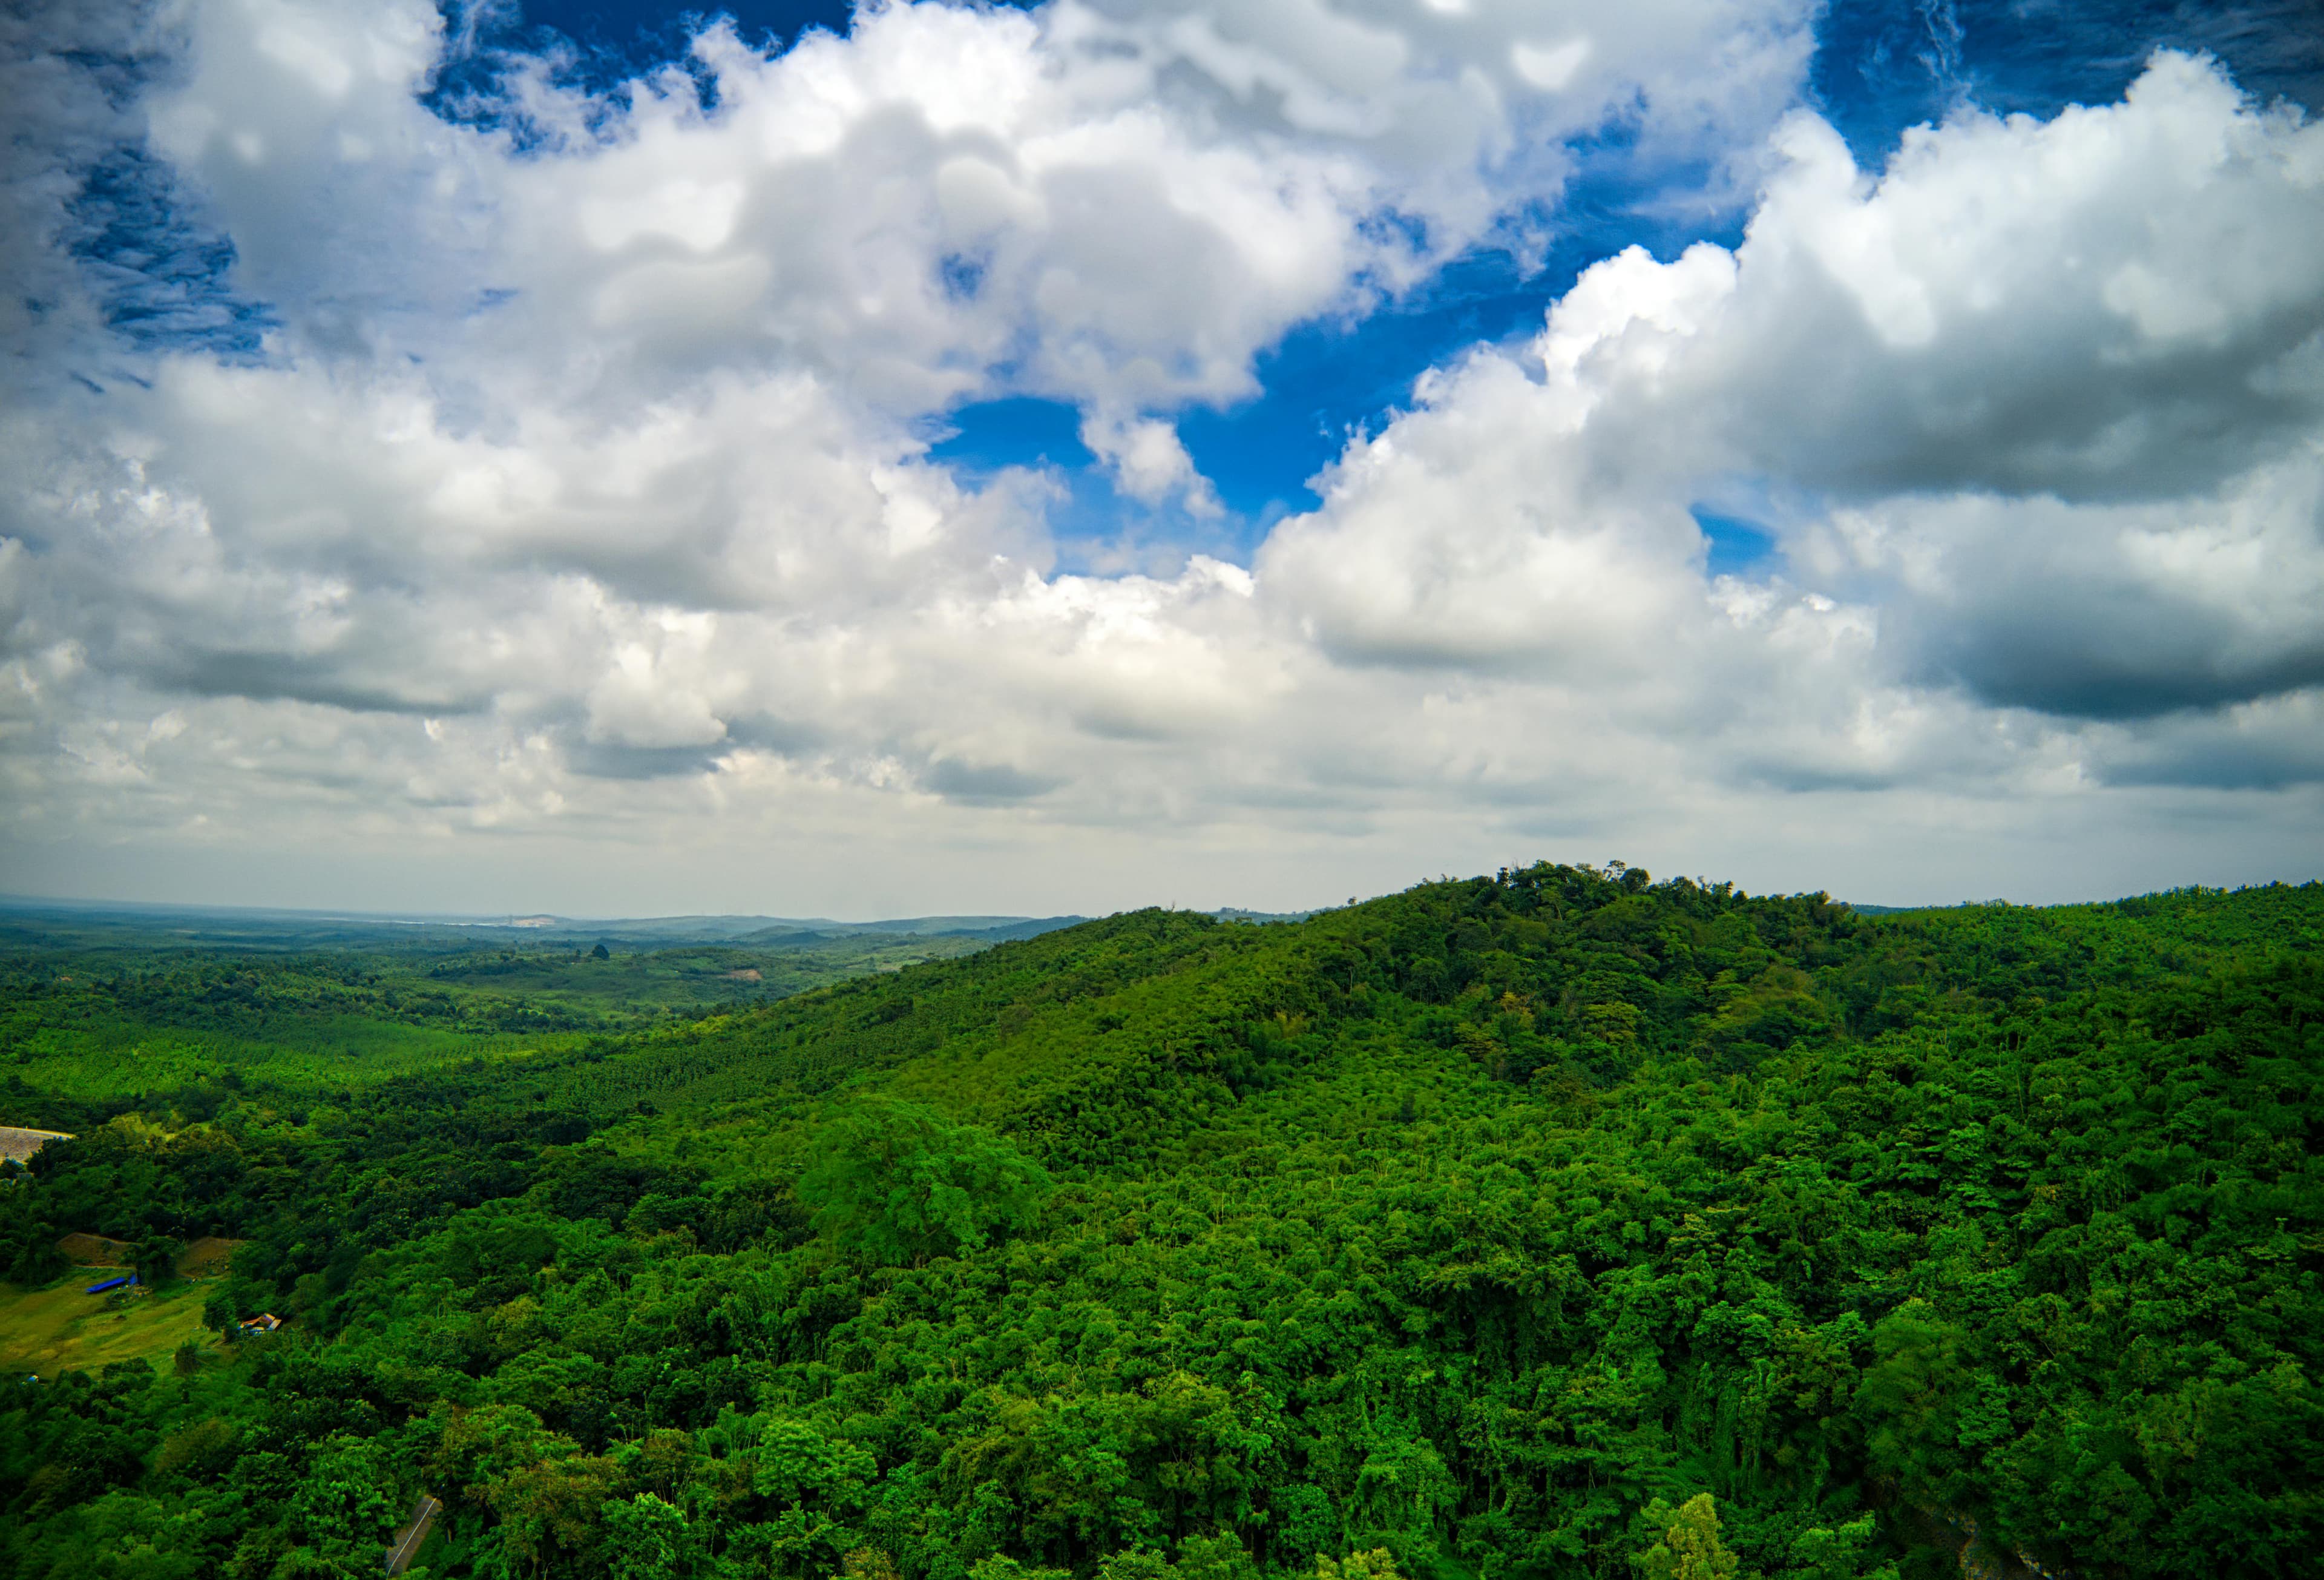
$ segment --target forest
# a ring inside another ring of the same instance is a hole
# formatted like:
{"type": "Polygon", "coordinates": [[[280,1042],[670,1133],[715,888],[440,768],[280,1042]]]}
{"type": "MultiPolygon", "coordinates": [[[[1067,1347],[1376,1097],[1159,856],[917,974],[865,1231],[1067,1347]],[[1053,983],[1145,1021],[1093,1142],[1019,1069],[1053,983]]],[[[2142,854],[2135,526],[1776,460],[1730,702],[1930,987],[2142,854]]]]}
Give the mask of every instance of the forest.
{"type": "Polygon", "coordinates": [[[1895,1580],[1943,1575],[2304,1575],[2324,1547],[2324,884],[2181,890],[2107,904],[1862,912],[1821,895],[1762,895],[1614,864],[1515,867],[1281,922],[1147,910],[934,956],[825,959],[811,979],[649,950],[398,953],[326,941],[263,951],[147,936],[0,935],[0,1124],[71,1133],[0,1169],[0,1573],[152,1579],[376,1575],[423,1494],[444,1504],[405,1572],[424,1576],[848,1580],[1895,1580]],[[36,1364],[34,1343],[72,1315],[76,1364],[36,1364]]]}
{"type": "Polygon", "coordinates": [[[0,905],[0,1074],[56,1099],[92,1098],[101,1106],[59,1111],[103,1119],[152,1094],[256,1079],[284,1088],[314,1090],[364,1084],[458,1059],[521,1058],[580,1045],[590,1037],[763,1002],[853,976],[974,952],[1009,938],[1032,936],[1076,919],[933,918],[866,926],[714,918],[512,928],[312,919],[290,913],[170,911],[114,912],[0,905]]]}

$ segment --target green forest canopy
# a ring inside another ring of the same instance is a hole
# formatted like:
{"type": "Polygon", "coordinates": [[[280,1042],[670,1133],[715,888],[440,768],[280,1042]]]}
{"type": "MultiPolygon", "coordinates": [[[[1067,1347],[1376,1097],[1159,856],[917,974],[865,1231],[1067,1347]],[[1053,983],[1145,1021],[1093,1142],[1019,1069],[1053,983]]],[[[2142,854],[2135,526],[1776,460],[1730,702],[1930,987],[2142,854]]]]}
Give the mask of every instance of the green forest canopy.
{"type": "Polygon", "coordinates": [[[607,1022],[514,1049],[482,1021],[425,1048],[316,1030],[310,1062],[189,1058],[178,1086],[78,1084],[53,1041],[78,1023],[285,1041],[284,1026],[412,1026],[378,982],[327,992],[332,959],[175,960],[154,992],[75,991],[69,952],[13,966],[5,1123],[78,1130],[0,1191],[0,1266],[22,1288],[54,1283],[69,1231],[129,1241],[148,1266],[202,1234],[246,1240],[228,1277],[199,1288],[212,1330],[271,1309],[281,1332],[12,1387],[0,1422],[0,1567],[12,1574],[276,1576],[369,1574],[422,1491],[448,1507],[414,1575],[617,1576],[841,1575],[894,1580],[1347,1580],[1757,1575],[1783,1580],[1960,1573],[1967,1537],[2000,1574],[2293,1575],[2324,1548],[2324,1182],[2317,1164],[2324,1024],[2324,886],[2181,891],[2108,905],[1860,914],[1820,896],[1757,897],[1616,865],[1517,869],[1264,927],[1146,910],[761,1003],[607,1022]],[[314,1004],[200,1007],[224,970],[263,1000],[274,971],[314,1004]]]}

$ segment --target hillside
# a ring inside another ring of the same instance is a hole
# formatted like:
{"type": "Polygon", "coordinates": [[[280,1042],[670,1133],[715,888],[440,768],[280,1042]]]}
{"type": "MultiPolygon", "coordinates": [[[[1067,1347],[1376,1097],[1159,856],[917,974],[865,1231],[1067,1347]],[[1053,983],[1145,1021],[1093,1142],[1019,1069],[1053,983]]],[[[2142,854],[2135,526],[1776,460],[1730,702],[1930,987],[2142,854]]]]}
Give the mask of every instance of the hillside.
{"type": "MultiPolygon", "coordinates": [[[[1222,1580],[1283,1575],[1517,1577],[1754,1573],[1785,1580],[1962,1573],[2292,1575],[2324,1541],[2324,1171],[2317,1162],[2324,1044],[2324,886],[2181,892],[2106,905],[1862,914],[1819,896],[1756,897],[1616,866],[1511,870],[1281,923],[1139,911],[756,1003],[633,1021],[495,1058],[412,1061],[359,1081],[197,1078],[121,1100],[0,1191],[0,1270],[25,1289],[59,1288],[54,1240],[76,1230],[131,1242],[151,1266],[205,1234],[248,1241],[204,1299],[212,1326],[272,1310],[282,1332],[21,1388],[0,1419],[0,1569],[251,1576],[369,1573],[422,1491],[448,1506],[412,1574],[1222,1580]]],[[[43,1064],[18,1054],[17,1104],[67,1102],[43,1064]]]]}

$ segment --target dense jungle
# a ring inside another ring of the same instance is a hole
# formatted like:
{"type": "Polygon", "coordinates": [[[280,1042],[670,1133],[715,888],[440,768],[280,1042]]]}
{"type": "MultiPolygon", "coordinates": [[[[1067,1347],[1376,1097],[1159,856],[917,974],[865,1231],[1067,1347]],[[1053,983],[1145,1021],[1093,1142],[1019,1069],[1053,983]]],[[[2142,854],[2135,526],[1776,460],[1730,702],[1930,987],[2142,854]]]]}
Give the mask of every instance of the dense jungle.
{"type": "Polygon", "coordinates": [[[68,1133],[0,1168],[0,1573],[152,1579],[376,1575],[423,1494],[442,1501],[410,1575],[964,1580],[1494,1580],[2310,1575],[2324,1541],[2323,885],[2179,891],[2105,904],[1864,912],[1819,895],[1758,895],[1615,864],[1513,868],[1283,922],[1147,910],[1017,938],[839,944],[787,978],[774,955],[470,947],[439,956],[132,936],[0,935],[0,1124],[68,1133]]]}

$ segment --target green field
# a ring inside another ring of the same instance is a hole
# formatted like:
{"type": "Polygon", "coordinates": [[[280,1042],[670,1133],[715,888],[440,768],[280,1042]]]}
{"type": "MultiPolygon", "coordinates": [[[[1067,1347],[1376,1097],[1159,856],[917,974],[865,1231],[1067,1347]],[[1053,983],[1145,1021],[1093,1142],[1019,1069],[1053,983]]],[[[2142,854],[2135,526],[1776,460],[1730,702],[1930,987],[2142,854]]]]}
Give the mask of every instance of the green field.
{"type": "Polygon", "coordinates": [[[26,1291],[0,1284],[0,1377],[17,1378],[32,1372],[50,1377],[70,1369],[95,1373],[114,1363],[143,1361],[165,1371],[175,1351],[189,1341],[214,1350],[218,1341],[202,1324],[203,1284],[181,1281],[157,1291],[129,1297],[91,1296],[83,1291],[106,1273],[77,1272],[63,1282],[45,1289],[26,1291]]]}

